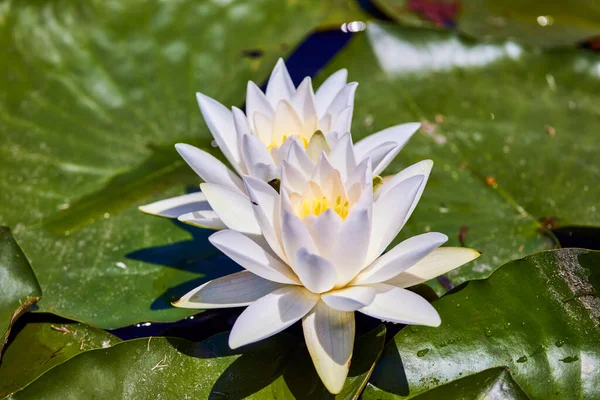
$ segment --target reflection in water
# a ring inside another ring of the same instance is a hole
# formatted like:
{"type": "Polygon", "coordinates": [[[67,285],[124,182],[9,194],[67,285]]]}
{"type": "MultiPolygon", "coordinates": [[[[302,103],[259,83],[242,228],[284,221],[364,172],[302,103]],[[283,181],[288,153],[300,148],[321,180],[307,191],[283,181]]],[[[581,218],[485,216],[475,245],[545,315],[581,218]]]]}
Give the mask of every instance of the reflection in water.
{"type": "Polygon", "coordinates": [[[344,32],[346,33],[350,32],[351,33],[363,31],[365,30],[367,26],[365,22],[361,21],[352,21],[354,22],[344,23],[342,24],[340,29],[344,32]]]}
{"type": "Polygon", "coordinates": [[[456,67],[462,67],[483,66],[503,58],[518,59],[522,52],[521,46],[513,42],[508,42],[503,45],[493,44],[479,44],[471,45],[463,43],[455,36],[444,37],[437,41],[420,41],[421,45],[411,40],[407,40],[389,33],[383,26],[376,24],[370,24],[367,35],[382,69],[389,74],[395,74],[425,70],[444,70],[456,67]]]}

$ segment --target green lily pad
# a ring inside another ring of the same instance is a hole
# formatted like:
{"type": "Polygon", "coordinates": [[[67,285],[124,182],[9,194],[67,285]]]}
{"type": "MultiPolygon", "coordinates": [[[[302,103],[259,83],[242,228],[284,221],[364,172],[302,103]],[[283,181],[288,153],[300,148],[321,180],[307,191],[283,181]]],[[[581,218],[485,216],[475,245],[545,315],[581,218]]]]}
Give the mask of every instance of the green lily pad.
{"type": "Polygon", "coordinates": [[[405,25],[439,27],[456,25],[459,31],[475,38],[494,39],[516,38],[520,41],[545,47],[564,46],[574,45],[588,39],[600,36],[600,7],[599,3],[582,0],[574,2],[566,2],[558,0],[545,1],[527,0],[523,1],[515,0],[502,1],[486,0],[424,0],[410,2],[406,0],[373,0],[383,11],[395,20],[405,25]]]}
{"type": "Polygon", "coordinates": [[[0,367],[0,399],[21,389],[36,379],[45,372],[57,365],[84,351],[101,348],[107,348],[119,342],[119,338],[105,331],[76,323],[62,323],[28,322],[17,333],[6,348],[0,367]]]}
{"type": "MultiPolygon", "coordinates": [[[[598,293],[600,286],[600,252],[577,249],[564,249],[544,252],[509,263],[500,268],[488,279],[468,282],[433,303],[442,318],[442,325],[438,328],[413,327],[402,329],[386,347],[365,393],[364,399],[383,398],[382,391],[411,399],[434,389],[439,393],[455,393],[454,383],[474,391],[481,382],[481,376],[461,383],[460,379],[494,368],[505,368],[524,394],[533,399],[597,398],[600,386],[600,304],[598,293]]],[[[441,394],[439,398],[452,398],[441,394]]]]}
{"type": "Polygon", "coordinates": [[[172,145],[180,140],[210,149],[211,138],[196,104],[195,91],[200,91],[228,105],[243,105],[247,80],[264,81],[279,56],[289,53],[310,31],[360,17],[357,5],[351,0],[286,2],[276,0],[198,1],[93,0],[84,2],[70,0],[21,2],[7,0],[0,4],[0,76],[4,77],[0,92],[0,223],[11,226],[36,271],[45,295],[39,310],[110,329],[144,321],[175,321],[196,311],[172,308],[169,303],[200,282],[231,272],[206,239],[209,232],[188,230],[172,221],[143,215],[136,209],[139,205],[185,193],[186,186],[196,189],[200,181],[178,156],[172,145]]]}
{"type": "Polygon", "coordinates": [[[2,351],[8,339],[11,328],[17,319],[41,298],[41,291],[35,275],[25,256],[19,246],[14,239],[9,228],[0,225],[0,361],[2,358],[2,351]]]}
{"type": "MultiPolygon", "coordinates": [[[[154,398],[159,395],[168,399],[195,398],[199,399],[244,398],[255,399],[290,398],[332,398],[321,386],[315,370],[306,366],[302,352],[307,354],[306,348],[295,336],[282,334],[235,351],[230,349],[227,343],[229,333],[221,333],[197,344],[180,339],[166,338],[138,339],[120,343],[108,349],[93,350],[81,354],[49,371],[36,381],[13,395],[12,399],[49,399],[82,398],[90,396],[105,398],[154,398]],[[300,360],[299,366],[292,363],[300,360]]],[[[352,369],[340,399],[355,399],[366,384],[376,361],[382,350],[386,328],[381,327],[358,339],[355,346],[356,367],[352,369]]]]}
{"type": "Polygon", "coordinates": [[[355,140],[394,124],[411,121],[427,120],[384,173],[392,174],[413,163],[425,159],[434,160],[433,171],[419,205],[396,241],[428,231],[438,231],[449,235],[448,245],[463,245],[483,252],[480,258],[448,275],[456,285],[469,279],[486,277],[501,263],[558,245],[549,229],[559,226],[583,226],[600,228],[600,181],[598,128],[600,113],[596,99],[600,89],[600,56],[583,50],[555,50],[542,52],[517,45],[513,42],[479,43],[464,39],[450,32],[398,27],[380,22],[368,25],[364,35],[355,37],[324,71],[323,76],[342,66],[349,68],[349,77],[361,83],[356,95],[353,128],[355,140]]]}

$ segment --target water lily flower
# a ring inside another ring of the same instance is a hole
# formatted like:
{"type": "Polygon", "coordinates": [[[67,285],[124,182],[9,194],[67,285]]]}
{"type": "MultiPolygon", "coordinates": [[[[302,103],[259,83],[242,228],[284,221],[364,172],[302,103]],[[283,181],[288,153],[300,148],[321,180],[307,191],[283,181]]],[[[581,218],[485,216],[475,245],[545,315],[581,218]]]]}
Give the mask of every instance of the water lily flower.
{"type": "MultiPolygon", "coordinates": [[[[328,152],[350,128],[353,110],[354,95],[357,87],[355,82],[347,83],[347,71],[343,69],[333,73],[314,93],[310,76],[295,89],[284,62],[280,59],[273,69],[264,94],[253,81],[248,82],[246,101],[246,113],[235,107],[230,110],[217,101],[201,93],[197,93],[197,99],[206,123],[214,138],[233,170],[207,152],[187,144],[178,144],[174,147],[204,182],[220,185],[247,197],[247,191],[239,175],[248,175],[267,182],[280,177],[282,161],[287,159],[291,152],[301,151],[309,155],[313,163],[322,151],[328,152]]],[[[139,210],[151,214],[171,218],[177,218],[186,223],[210,229],[222,229],[226,227],[208,203],[204,193],[198,192],[176,197],[141,206],[139,210]]],[[[385,129],[356,143],[353,150],[357,160],[361,161],[370,156],[373,160],[373,174],[378,175],[388,165],[419,127],[420,123],[407,123],[385,129]]]]}
{"type": "MultiPolygon", "coordinates": [[[[265,339],[302,320],[305,341],[317,372],[327,389],[332,393],[340,393],[347,376],[353,349],[355,330],[354,311],[395,323],[440,326],[440,318],[435,308],[420,296],[406,288],[434,278],[478,257],[478,251],[465,248],[439,248],[447,239],[446,235],[432,232],[419,235],[403,241],[382,255],[407,221],[419,201],[432,167],[432,162],[427,160],[411,166],[374,188],[371,158],[355,163],[350,134],[345,134],[329,154],[321,153],[315,166],[309,165],[307,158],[283,160],[279,194],[271,185],[256,177],[244,176],[243,181],[250,199],[245,207],[229,208],[229,214],[220,215],[225,220],[244,217],[244,213],[252,212],[259,226],[258,232],[252,233],[228,229],[214,233],[208,240],[246,270],[211,281],[191,291],[173,305],[180,307],[206,309],[247,306],[235,323],[229,337],[230,348],[236,348],[265,339]]],[[[231,205],[239,200],[226,199],[237,192],[206,182],[202,187],[217,213],[225,209],[216,205],[223,202],[231,205]]]]}

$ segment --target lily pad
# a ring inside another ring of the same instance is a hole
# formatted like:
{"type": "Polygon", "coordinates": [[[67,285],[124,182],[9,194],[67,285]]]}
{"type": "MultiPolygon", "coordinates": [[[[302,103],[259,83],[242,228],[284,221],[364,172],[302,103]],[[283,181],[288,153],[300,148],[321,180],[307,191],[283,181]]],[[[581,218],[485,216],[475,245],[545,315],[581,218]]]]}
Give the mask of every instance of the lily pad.
{"type": "Polygon", "coordinates": [[[572,46],[585,40],[600,37],[600,5],[595,2],[580,0],[573,2],[566,2],[558,0],[546,1],[527,0],[523,1],[515,0],[500,1],[488,0],[373,0],[386,14],[401,23],[412,26],[456,27],[461,32],[475,38],[494,39],[516,38],[520,41],[545,47],[564,46],[572,46]]]}
{"type": "Polygon", "coordinates": [[[105,331],[87,326],[83,324],[70,323],[27,322],[14,336],[5,350],[0,369],[0,399],[21,389],[36,379],[45,372],[59,364],[82,352],[94,349],[109,347],[121,341],[117,337],[105,331]]]}
{"type": "Polygon", "coordinates": [[[558,245],[549,229],[559,226],[585,226],[596,229],[600,227],[600,177],[598,128],[600,113],[596,99],[600,89],[600,55],[577,49],[544,51],[532,50],[512,42],[480,43],[465,39],[451,32],[399,27],[382,23],[371,23],[362,36],[356,36],[323,73],[322,77],[342,66],[349,68],[349,78],[361,82],[356,96],[353,129],[355,140],[395,123],[423,120],[423,125],[384,173],[392,174],[413,163],[427,158],[434,161],[433,172],[418,207],[397,240],[428,231],[440,231],[450,236],[449,245],[463,245],[483,252],[480,258],[448,275],[455,284],[471,279],[488,276],[494,268],[505,262],[558,245]]]}
{"type": "Polygon", "coordinates": [[[499,268],[489,279],[468,282],[433,303],[443,320],[440,328],[405,328],[387,345],[365,393],[364,399],[385,398],[382,391],[406,398],[420,398],[421,394],[435,389],[440,398],[453,398],[441,394],[454,392],[457,386],[469,387],[474,391],[482,376],[464,381],[459,380],[492,368],[504,368],[525,395],[534,399],[596,398],[600,387],[600,300],[597,293],[600,288],[600,252],[577,249],[564,249],[544,252],[509,263],[499,268]]]}
{"type": "Polygon", "coordinates": [[[185,193],[186,187],[198,190],[199,180],[178,156],[172,145],[180,140],[210,149],[211,138],[196,104],[195,91],[200,91],[228,105],[242,106],[247,80],[264,81],[279,56],[289,53],[311,30],[359,18],[358,6],[351,0],[286,2],[275,0],[202,1],[117,0],[9,2],[0,4],[0,74],[3,80],[0,91],[0,223],[11,226],[36,271],[45,295],[39,310],[110,329],[144,321],[175,321],[195,311],[171,308],[170,302],[201,282],[232,271],[205,240],[209,233],[199,230],[190,232],[172,221],[145,216],[136,209],[139,205],[185,193]]]}
{"type": "Polygon", "coordinates": [[[8,339],[11,328],[17,319],[39,300],[41,295],[41,290],[39,286],[34,273],[21,249],[14,239],[9,228],[0,225],[0,361],[2,358],[2,351],[8,339]]]}
{"type": "MultiPolygon", "coordinates": [[[[308,359],[306,347],[295,337],[283,333],[267,340],[233,351],[227,345],[228,333],[222,333],[198,343],[172,338],[144,338],[120,343],[108,349],[93,350],[81,354],[49,371],[23,390],[14,394],[12,399],[48,399],[81,398],[92,396],[104,398],[154,398],[159,394],[165,398],[188,398],[209,399],[232,398],[271,399],[278,395],[284,398],[333,398],[328,393],[322,392],[320,381],[313,368],[300,368],[304,363],[303,351],[308,359]],[[301,359],[302,365],[291,364],[301,359]]],[[[383,346],[385,328],[381,327],[357,340],[355,351],[356,364],[347,381],[347,386],[338,398],[355,399],[366,384],[383,346]]]]}

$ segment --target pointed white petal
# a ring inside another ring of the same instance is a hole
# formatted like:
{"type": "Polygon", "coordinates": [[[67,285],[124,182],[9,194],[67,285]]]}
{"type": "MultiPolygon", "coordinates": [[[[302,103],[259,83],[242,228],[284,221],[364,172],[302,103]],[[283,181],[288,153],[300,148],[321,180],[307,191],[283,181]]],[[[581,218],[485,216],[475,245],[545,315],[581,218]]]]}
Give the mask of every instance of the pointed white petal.
{"type": "MultiPolygon", "coordinates": [[[[353,82],[345,85],[335,97],[331,103],[328,107],[326,113],[330,114],[333,120],[337,118],[341,112],[341,111],[354,104],[354,97],[358,84],[359,83],[353,82]]],[[[345,133],[344,131],[339,133],[345,133]]]]}
{"type": "Polygon", "coordinates": [[[346,69],[342,69],[330,75],[316,91],[315,98],[319,118],[322,118],[332,101],[342,88],[346,85],[348,73],[346,69]]]}
{"type": "Polygon", "coordinates": [[[373,166],[373,172],[374,176],[379,174],[389,163],[387,160],[390,154],[396,151],[398,147],[397,143],[391,142],[386,142],[379,145],[367,153],[367,155],[362,159],[370,158],[373,166]]]}
{"type": "Polygon", "coordinates": [[[355,144],[355,153],[358,160],[361,160],[368,156],[369,153],[378,146],[383,143],[390,142],[395,142],[398,146],[393,152],[389,153],[387,157],[378,165],[378,168],[374,168],[374,174],[377,175],[381,173],[389,164],[405,145],[412,136],[420,127],[420,123],[406,123],[385,129],[372,135],[366,137],[355,144]]]}
{"type": "Polygon", "coordinates": [[[213,183],[229,187],[240,192],[244,192],[244,187],[242,181],[239,176],[232,171],[220,161],[208,153],[191,145],[178,143],[175,148],[193,170],[207,183],[213,183]]]}
{"type": "Polygon", "coordinates": [[[310,233],[318,249],[320,255],[328,259],[333,260],[335,259],[337,244],[340,238],[340,232],[342,227],[343,221],[339,215],[333,209],[329,209],[320,215],[311,219],[311,223],[307,224],[310,233]]]}
{"type": "Polygon", "coordinates": [[[287,255],[288,260],[295,270],[297,269],[295,255],[303,248],[314,254],[318,254],[317,250],[312,238],[309,233],[307,228],[300,219],[288,211],[284,211],[281,229],[282,229],[282,238],[283,246],[287,255]]]}
{"type": "Polygon", "coordinates": [[[339,140],[329,153],[328,157],[331,164],[335,168],[339,170],[343,181],[346,181],[349,176],[353,174],[357,165],[353,149],[351,134],[347,133],[343,134],[339,140]]]}
{"type": "Polygon", "coordinates": [[[273,120],[273,126],[272,141],[278,145],[283,142],[284,136],[290,137],[291,136],[300,134],[303,129],[303,124],[293,107],[287,100],[281,100],[277,105],[277,106],[273,120]]]}
{"type": "Polygon", "coordinates": [[[299,171],[302,172],[306,179],[310,178],[312,172],[315,166],[311,160],[306,153],[303,147],[296,138],[290,138],[291,142],[286,160],[299,171]]]}
{"type": "Polygon", "coordinates": [[[299,284],[298,280],[289,267],[273,256],[253,240],[246,236],[236,231],[230,230],[223,230],[213,234],[209,237],[209,241],[231,259],[249,271],[265,279],[280,283],[291,284],[299,284]]]}
{"type": "Polygon", "coordinates": [[[302,248],[296,253],[295,270],[303,286],[314,293],[321,293],[329,291],[334,287],[337,277],[335,268],[329,261],[322,257],[308,252],[306,248],[302,248]]]}
{"type": "Polygon", "coordinates": [[[374,299],[371,304],[358,310],[367,315],[386,321],[405,324],[413,324],[437,327],[442,323],[439,315],[433,306],[422,297],[411,291],[386,284],[379,283],[372,285],[377,291],[374,299]]]}
{"type": "Polygon", "coordinates": [[[355,311],[371,304],[376,294],[376,290],[372,287],[366,286],[352,286],[330,292],[322,295],[321,298],[326,304],[332,308],[342,311],[355,311]]]}
{"type": "Polygon", "coordinates": [[[246,114],[251,127],[254,129],[254,113],[259,112],[270,118],[272,118],[274,114],[274,109],[269,102],[266,96],[254,82],[249,81],[247,85],[246,104],[246,114]]]}
{"type": "Polygon", "coordinates": [[[284,61],[280,58],[273,69],[266,88],[266,97],[274,108],[277,104],[281,99],[290,100],[295,91],[295,88],[287,69],[284,61]]]}
{"type": "Polygon", "coordinates": [[[256,136],[248,135],[244,135],[242,139],[242,150],[245,163],[250,175],[266,182],[270,181],[277,178],[277,169],[267,148],[256,136]]]}
{"type": "Polygon", "coordinates": [[[263,144],[263,145],[267,145],[272,143],[273,122],[271,118],[262,113],[258,111],[253,114],[254,129],[255,134],[263,144]]]}
{"type": "Polygon", "coordinates": [[[234,106],[232,108],[232,112],[234,123],[235,128],[237,135],[238,143],[243,134],[251,134],[252,132],[246,116],[243,111],[238,108],[234,106]]]}
{"type": "Polygon", "coordinates": [[[311,119],[317,120],[317,116],[314,95],[312,85],[311,77],[306,77],[297,88],[296,93],[292,96],[291,101],[294,108],[297,112],[300,118],[304,121],[311,119]]]}
{"type": "Polygon", "coordinates": [[[322,187],[325,186],[325,183],[330,176],[336,169],[332,165],[325,153],[321,153],[316,165],[313,170],[310,180],[322,187]]]}
{"type": "Polygon", "coordinates": [[[183,214],[189,213],[193,211],[210,210],[210,206],[208,203],[204,194],[200,192],[196,192],[162,200],[138,207],[139,210],[145,213],[170,218],[176,218],[183,214]]]}
{"type": "Polygon", "coordinates": [[[354,280],[351,284],[360,285],[378,283],[386,281],[393,278],[399,274],[413,266],[417,262],[425,257],[448,240],[447,236],[443,234],[435,232],[431,232],[412,237],[398,244],[394,248],[377,259],[362,271],[354,280]]]}
{"type": "Polygon", "coordinates": [[[253,303],[238,317],[231,331],[229,339],[229,346],[233,349],[262,340],[282,331],[306,315],[315,305],[318,301],[319,297],[301,286],[286,286],[270,293],[253,303]]]}
{"type": "Polygon", "coordinates": [[[240,232],[252,234],[261,234],[260,227],[254,215],[251,202],[247,195],[218,184],[203,183],[200,186],[212,208],[223,223],[229,228],[240,232]]]}
{"type": "Polygon", "coordinates": [[[285,285],[264,279],[248,271],[242,271],[206,283],[194,289],[173,304],[174,306],[182,308],[202,309],[225,308],[246,306],[250,304],[285,285]]]}
{"type": "Polygon", "coordinates": [[[272,249],[282,260],[287,261],[287,258],[283,249],[281,239],[280,195],[267,183],[256,178],[245,176],[244,180],[252,206],[252,210],[260,228],[261,233],[272,249]]]}
{"type": "Polygon", "coordinates": [[[303,328],[306,344],[316,370],[324,385],[331,393],[336,394],[342,390],[348,373],[354,345],[355,326],[354,313],[336,310],[327,306],[324,302],[320,301],[303,320],[303,328]]]}
{"type": "Polygon", "coordinates": [[[220,149],[235,169],[239,171],[241,160],[241,154],[238,143],[232,112],[220,103],[213,99],[201,93],[196,93],[197,100],[202,114],[208,127],[220,149]]]}
{"type": "MultiPolygon", "coordinates": [[[[424,179],[417,196],[419,199],[424,189],[433,166],[433,160],[423,160],[408,167],[385,181],[382,185],[378,187],[374,195],[374,199],[376,200],[386,194],[398,184],[413,176],[422,175],[424,179]]],[[[412,206],[409,215],[414,208],[412,206]]]]}
{"type": "Polygon", "coordinates": [[[321,132],[316,132],[311,138],[306,150],[306,152],[309,157],[313,162],[317,162],[319,157],[322,152],[328,153],[330,152],[330,148],[328,144],[324,134],[321,132]]]}
{"type": "Polygon", "coordinates": [[[407,179],[396,186],[386,194],[375,201],[373,207],[373,219],[370,246],[366,263],[368,265],[380,255],[397,235],[400,231],[408,218],[413,203],[418,201],[417,195],[424,178],[421,174],[407,179]]]}
{"type": "Polygon", "coordinates": [[[202,211],[196,211],[180,215],[177,219],[182,222],[187,224],[193,226],[206,229],[217,230],[226,229],[227,227],[220,218],[215,211],[211,210],[206,210],[202,211]]]}
{"type": "Polygon", "coordinates": [[[302,192],[307,184],[307,180],[302,173],[288,162],[284,160],[281,166],[281,187],[282,187],[293,192],[302,192]]]}
{"type": "Polygon", "coordinates": [[[369,242],[371,234],[371,225],[368,210],[362,209],[360,210],[353,210],[347,219],[343,222],[337,243],[334,262],[337,269],[338,280],[336,283],[337,287],[344,286],[354,278],[365,265],[365,260],[369,247],[369,242]]]}
{"type": "Polygon", "coordinates": [[[340,134],[344,134],[350,132],[351,128],[352,119],[353,113],[353,106],[350,106],[343,109],[333,120],[333,125],[330,130],[337,132],[340,134]]]}
{"type": "Polygon", "coordinates": [[[435,250],[408,269],[395,277],[384,283],[400,287],[410,287],[437,277],[446,273],[479,257],[480,253],[474,249],[458,247],[442,247],[435,250]]]}

